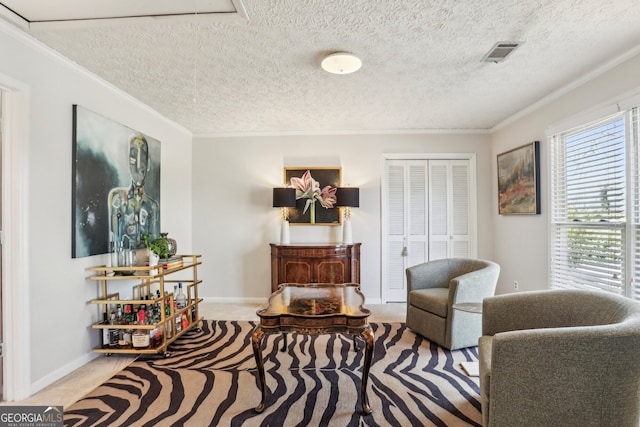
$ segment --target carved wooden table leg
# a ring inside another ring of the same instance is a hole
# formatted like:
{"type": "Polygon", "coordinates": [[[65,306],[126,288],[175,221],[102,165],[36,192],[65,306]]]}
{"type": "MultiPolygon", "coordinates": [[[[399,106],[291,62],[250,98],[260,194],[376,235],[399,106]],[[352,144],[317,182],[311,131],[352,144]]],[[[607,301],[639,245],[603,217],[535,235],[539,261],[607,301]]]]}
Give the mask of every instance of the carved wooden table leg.
{"type": "Polygon", "coordinates": [[[255,409],[256,412],[260,413],[264,411],[266,403],[266,398],[267,390],[265,378],[265,374],[262,356],[261,347],[262,340],[264,336],[264,332],[259,325],[255,327],[252,336],[252,345],[254,356],[256,363],[258,371],[259,381],[262,395],[261,402],[255,409]]]}
{"type": "Polygon", "coordinates": [[[362,376],[361,393],[361,401],[364,415],[368,415],[372,413],[372,411],[369,405],[366,393],[368,379],[374,346],[374,333],[371,327],[367,326],[362,332],[361,335],[365,342],[365,356],[362,376]]]}

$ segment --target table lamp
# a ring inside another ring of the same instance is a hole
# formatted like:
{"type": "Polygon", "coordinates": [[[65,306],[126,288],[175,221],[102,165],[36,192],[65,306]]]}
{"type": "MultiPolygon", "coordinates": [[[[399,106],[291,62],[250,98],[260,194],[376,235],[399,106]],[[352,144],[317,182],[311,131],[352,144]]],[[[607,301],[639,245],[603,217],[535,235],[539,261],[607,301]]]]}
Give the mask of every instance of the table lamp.
{"type": "Polygon", "coordinates": [[[277,207],[281,208],[282,221],[280,243],[283,244],[290,244],[289,220],[288,222],[289,215],[288,208],[296,208],[296,190],[293,188],[273,188],[273,207],[277,207]]]}
{"type": "Polygon", "coordinates": [[[359,207],[359,188],[347,187],[338,187],[336,191],[336,207],[344,207],[343,236],[343,243],[348,244],[353,243],[352,233],[350,219],[350,209],[353,207],[359,207]]]}

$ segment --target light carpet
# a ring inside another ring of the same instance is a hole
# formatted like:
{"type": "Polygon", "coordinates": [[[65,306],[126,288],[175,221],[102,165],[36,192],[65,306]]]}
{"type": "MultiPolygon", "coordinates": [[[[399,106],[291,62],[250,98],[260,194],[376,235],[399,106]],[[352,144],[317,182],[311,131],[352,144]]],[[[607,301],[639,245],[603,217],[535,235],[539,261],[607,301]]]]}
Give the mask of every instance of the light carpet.
{"type": "Polygon", "coordinates": [[[367,394],[373,414],[366,416],[362,415],[359,397],[364,349],[362,342],[359,351],[354,351],[352,338],[341,334],[321,335],[289,335],[287,352],[281,352],[282,335],[266,336],[263,343],[263,355],[268,389],[267,408],[260,415],[253,410],[261,402],[256,367],[251,345],[251,334],[256,322],[242,321],[204,321],[201,330],[186,334],[170,347],[171,358],[139,359],[66,410],[64,417],[64,426],[377,426],[481,426],[481,415],[478,379],[468,377],[460,366],[461,362],[478,360],[476,348],[451,351],[441,348],[409,330],[404,323],[372,323],[376,338],[367,394]]]}

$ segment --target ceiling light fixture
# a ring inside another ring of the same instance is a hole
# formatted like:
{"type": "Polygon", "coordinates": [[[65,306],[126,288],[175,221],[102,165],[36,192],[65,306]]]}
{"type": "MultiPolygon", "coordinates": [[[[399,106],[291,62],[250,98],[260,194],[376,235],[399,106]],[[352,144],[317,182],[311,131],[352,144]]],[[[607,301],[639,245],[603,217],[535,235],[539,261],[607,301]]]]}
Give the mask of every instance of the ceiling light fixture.
{"type": "Polygon", "coordinates": [[[347,52],[335,52],[325,57],[321,63],[322,68],[326,71],[333,74],[350,74],[360,69],[362,62],[359,58],[352,54],[347,52]]]}

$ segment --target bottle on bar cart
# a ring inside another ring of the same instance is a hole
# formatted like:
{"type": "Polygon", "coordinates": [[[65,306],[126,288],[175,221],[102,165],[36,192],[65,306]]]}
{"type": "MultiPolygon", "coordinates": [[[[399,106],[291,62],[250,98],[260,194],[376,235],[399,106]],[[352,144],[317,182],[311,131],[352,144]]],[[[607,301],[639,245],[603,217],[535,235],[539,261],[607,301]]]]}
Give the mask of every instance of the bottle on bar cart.
{"type": "MultiPolygon", "coordinates": [[[[176,334],[182,331],[181,318],[181,316],[180,315],[176,315],[174,321],[176,323],[174,323],[176,334]]],[[[178,305],[177,301],[174,301],[174,312],[177,312],[178,310],[178,305]]]]}
{"type": "Polygon", "coordinates": [[[187,301],[185,293],[183,292],[182,283],[183,282],[179,282],[177,296],[176,294],[175,299],[178,305],[178,309],[184,309],[187,305],[187,301]]]}
{"type": "MultiPolygon", "coordinates": [[[[136,329],[133,333],[132,339],[133,349],[144,349],[149,348],[150,344],[150,337],[148,331],[144,329],[136,329]]],[[[146,323],[144,310],[140,310],[138,313],[138,325],[145,325],[146,323]]]]}
{"type": "MultiPolygon", "coordinates": [[[[110,329],[108,328],[103,328],[102,330],[101,328],[102,334],[102,348],[109,348],[110,344],[110,329]]],[[[105,325],[109,325],[109,316],[107,312],[103,312],[103,324],[105,325]]]]}
{"type": "Polygon", "coordinates": [[[168,339],[172,338],[172,330],[171,319],[170,321],[169,317],[171,314],[171,299],[170,297],[166,297],[165,310],[165,319],[167,319],[165,323],[166,334],[168,339]]]}
{"type": "MultiPolygon", "coordinates": [[[[109,329],[109,348],[114,349],[118,348],[119,334],[119,330],[117,329],[109,329]]],[[[112,325],[116,325],[117,323],[115,310],[112,310],[111,315],[110,324],[112,325]]]]}

